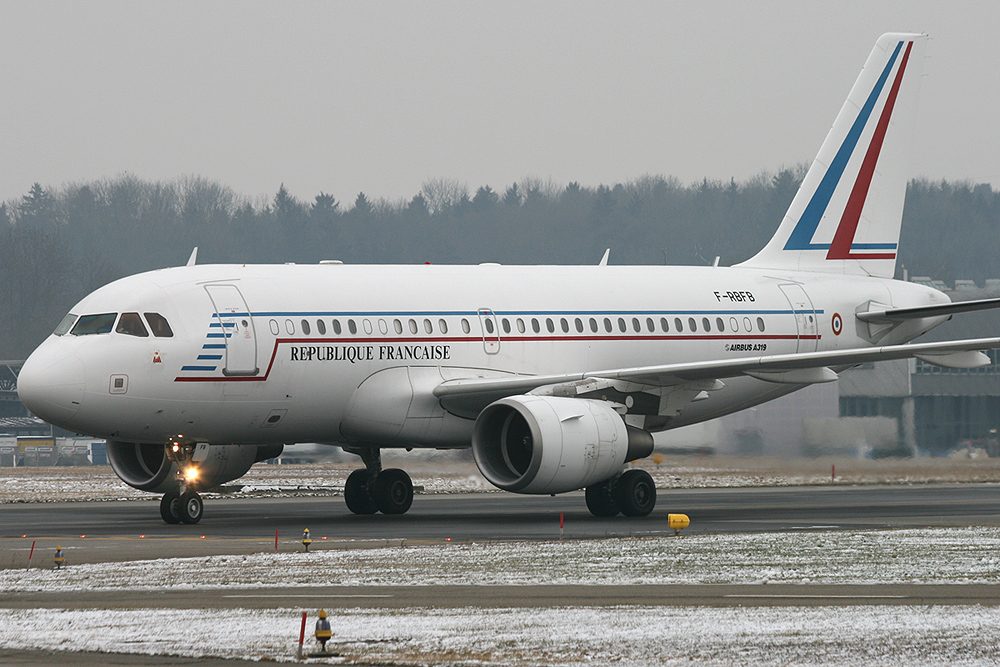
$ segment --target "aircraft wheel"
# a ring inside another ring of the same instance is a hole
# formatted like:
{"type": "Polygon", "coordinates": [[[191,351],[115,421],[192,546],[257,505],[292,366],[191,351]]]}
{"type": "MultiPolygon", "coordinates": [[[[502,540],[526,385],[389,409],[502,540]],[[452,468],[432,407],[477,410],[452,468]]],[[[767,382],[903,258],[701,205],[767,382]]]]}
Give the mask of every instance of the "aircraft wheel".
{"type": "Polygon", "coordinates": [[[180,496],[175,492],[168,492],[162,497],[160,505],[160,513],[163,520],[169,524],[177,524],[181,523],[180,505],[180,496]]]}
{"type": "Polygon", "coordinates": [[[371,491],[379,510],[384,514],[404,514],[410,508],[413,498],[413,489],[411,480],[407,473],[400,469],[387,469],[378,474],[372,484],[371,491]]]}
{"type": "Polygon", "coordinates": [[[373,480],[371,476],[366,469],[359,469],[352,472],[346,480],[344,493],[347,506],[352,513],[362,515],[376,514],[378,509],[370,491],[370,486],[373,480]]]}
{"type": "Polygon", "coordinates": [[[195,492],[187,492],[180,497],[179,507],[180,511],[180,520],[187,524],[197,524],[202,517],[204,505],[200,495],[195,492]]]}
{"type": "Polygon", "coordinates": [[[600,517],[612,517],[617,515],[620,511],[612,495],[610,481],[606,481],[590,486],[586,487],[585,494],[587,507],[593,516],[600,517]]]}
{"type": "Polygon", "coordinates": [[[618,507],[625,516],[634,517],[648,516],[655,506],[656,498],[656,492],[655,485],[650,475],[642,470],[628,470],[616,482],[613,492],[613,498],[618,507]]]}

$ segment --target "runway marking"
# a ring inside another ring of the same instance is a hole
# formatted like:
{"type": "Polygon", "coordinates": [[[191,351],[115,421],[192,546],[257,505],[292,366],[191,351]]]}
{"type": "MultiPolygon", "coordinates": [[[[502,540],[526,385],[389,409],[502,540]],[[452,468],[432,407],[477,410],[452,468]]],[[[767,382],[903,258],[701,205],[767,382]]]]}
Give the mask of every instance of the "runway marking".
{"type": "Polygon", "coordinates": [[[289,594],[271,594],[249,595],[224,595],[223,598],[288,598],[292,597],[297,598],[322,598],[326,599],[333,598],[391,598],[395,596],[387,594],[332,594],[328,595],[310,594],[305,595],[301,594],[291,593],[289,594]]]}
{"type": "Polygon", "coordinates": [[[907,599],[911,596],[901,595],[831,595],[809,594],[728,594],[723,597],[730,598],[779,598],[802,599],[907,599]]]}

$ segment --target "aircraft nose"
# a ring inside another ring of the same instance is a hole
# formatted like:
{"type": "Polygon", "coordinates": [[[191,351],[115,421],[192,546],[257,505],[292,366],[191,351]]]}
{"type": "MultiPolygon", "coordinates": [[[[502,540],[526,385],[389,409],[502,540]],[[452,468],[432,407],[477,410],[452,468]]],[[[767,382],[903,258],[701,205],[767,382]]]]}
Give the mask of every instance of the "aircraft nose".
{"type": "Polygon", "coordinates": [[[63,426],[77,413],[83,401],[85,386],[84,367],[82,362],[75,356],[67,352],[43,348],[31,354],[22,367],[17,380],[17,390],[22,403],[36,416],[52,424],[63,426]]]}

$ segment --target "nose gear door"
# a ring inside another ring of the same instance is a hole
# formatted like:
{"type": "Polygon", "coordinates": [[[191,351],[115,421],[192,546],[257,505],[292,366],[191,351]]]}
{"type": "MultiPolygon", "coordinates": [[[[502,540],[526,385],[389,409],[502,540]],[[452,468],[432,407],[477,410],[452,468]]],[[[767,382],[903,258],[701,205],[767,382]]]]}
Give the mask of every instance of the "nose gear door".
{"type": "Polygon", "coordinates": [[[216,318],[212,325],[213,329],[217,326],[224,335],[226,356],[223,374],[227,376],[253,376],[258,375],[256,339],[253,319],[242,295],[235,285],[227,284],[205,285],[215,308],[216,318]]]}

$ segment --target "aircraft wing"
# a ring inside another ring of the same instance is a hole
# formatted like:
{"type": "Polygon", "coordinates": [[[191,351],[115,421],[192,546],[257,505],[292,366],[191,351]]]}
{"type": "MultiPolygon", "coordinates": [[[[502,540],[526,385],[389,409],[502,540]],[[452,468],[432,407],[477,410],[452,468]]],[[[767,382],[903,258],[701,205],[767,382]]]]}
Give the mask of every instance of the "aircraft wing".
{"type": "Polygon", "coordinates": [[[1000,337],[886,346],[830,351],[762,356],[590,371],[553,375],[512,376],[447,380],[432,391],[447,409],[467,414],[474,414],[494,401],[507,396],[525,393],[547,386],[572,383],[590,379],[618,380],[651,387],[667,387],[699,381],[708,381],[745,375],[779,383],[806,384],[835,380],[837,375],[831,368],[844,369],[862,363],[916,357],[937,365],[970,369],[990,362],[982,350],[1000,348],[1000,337]]]}

